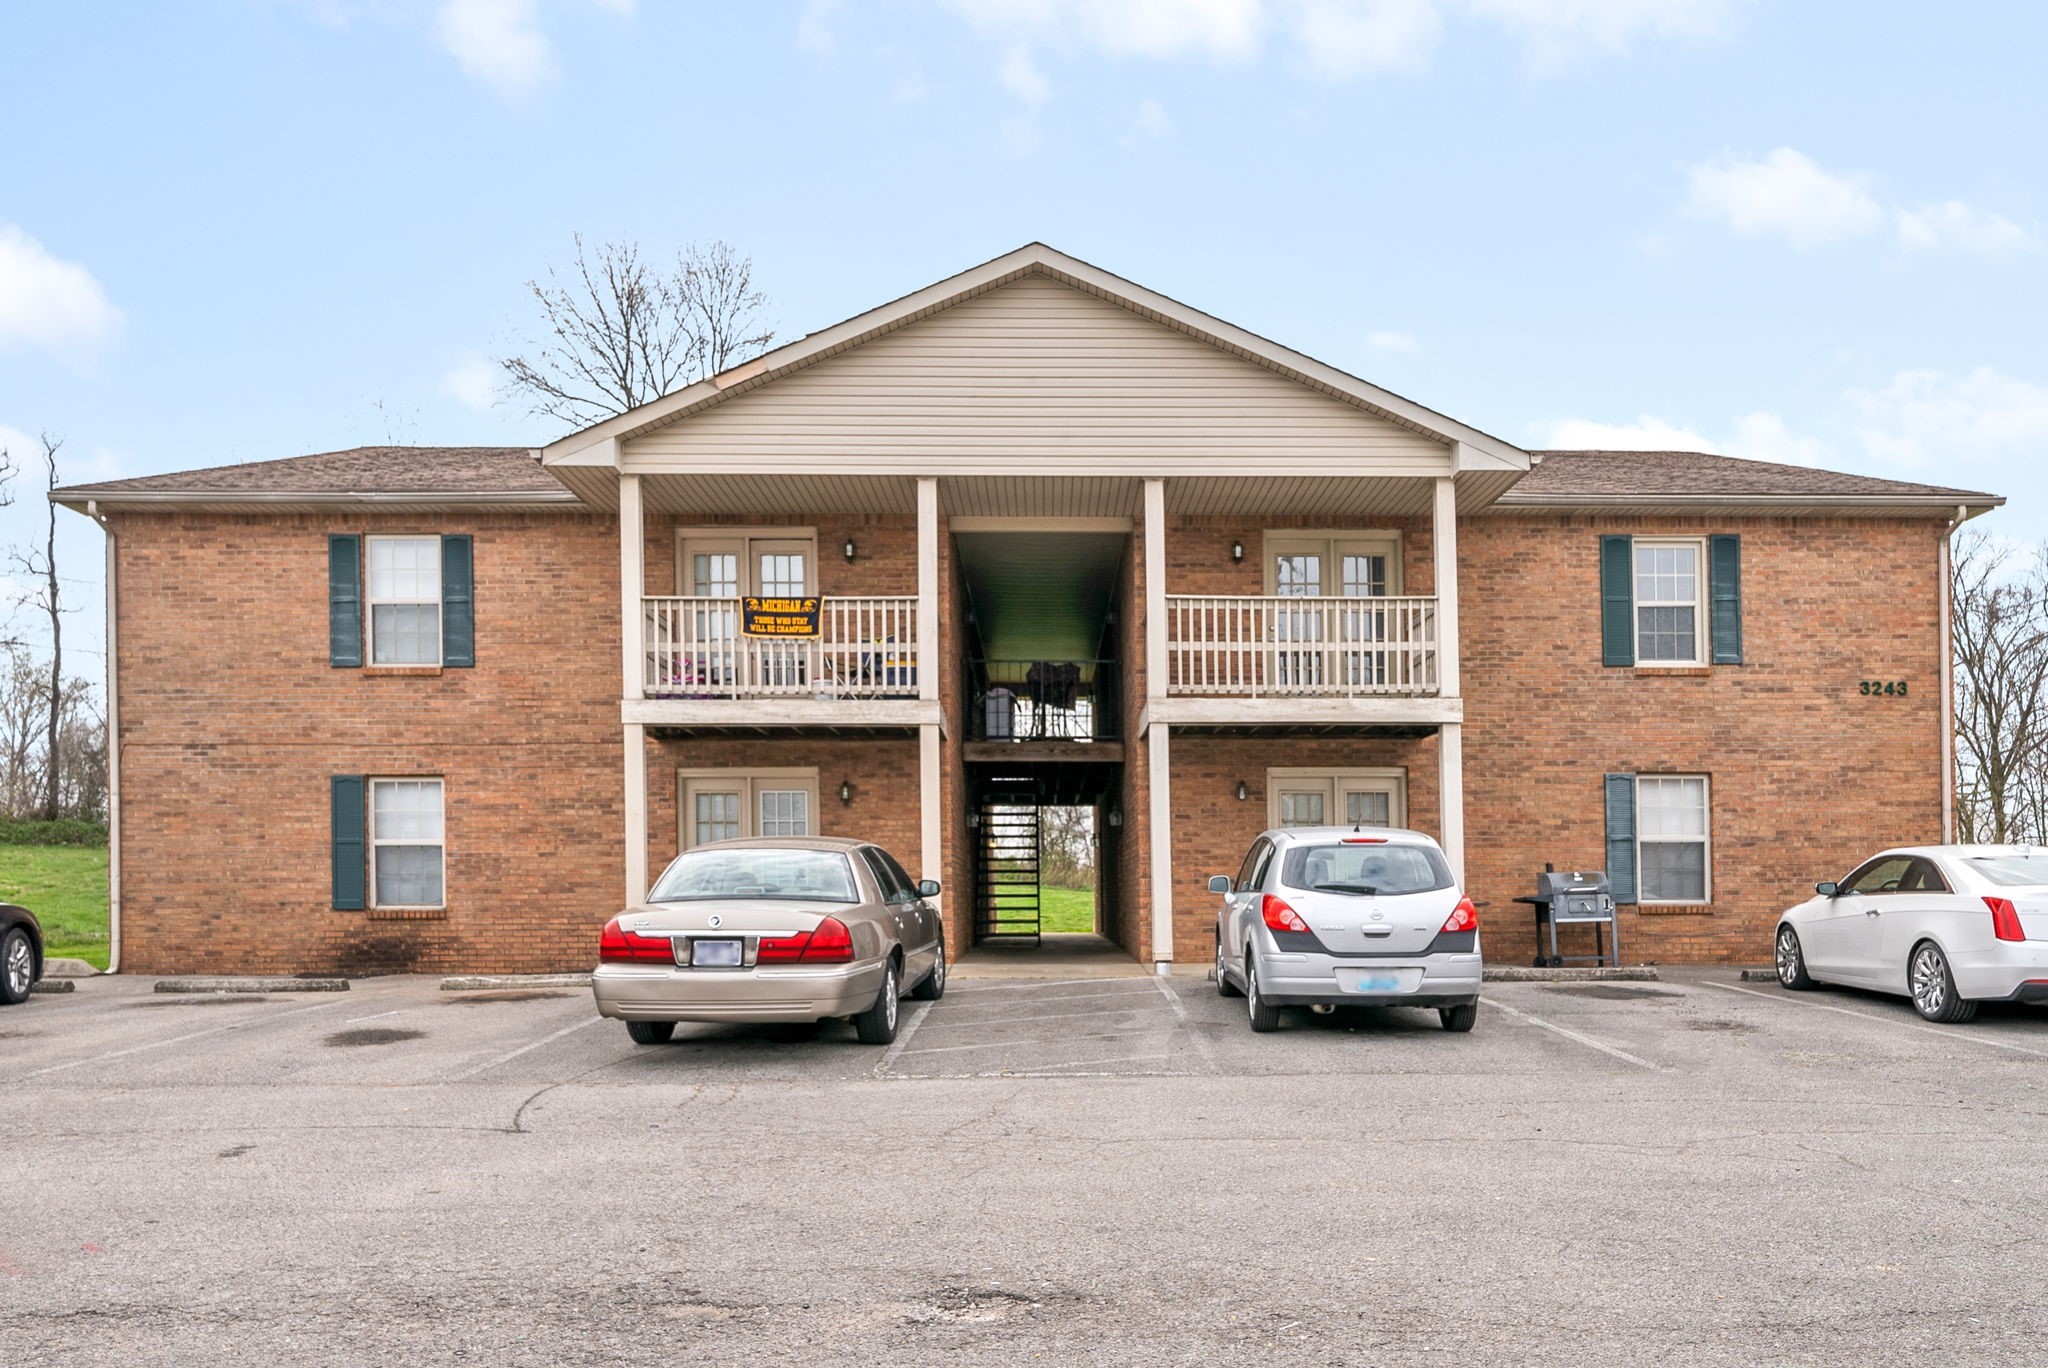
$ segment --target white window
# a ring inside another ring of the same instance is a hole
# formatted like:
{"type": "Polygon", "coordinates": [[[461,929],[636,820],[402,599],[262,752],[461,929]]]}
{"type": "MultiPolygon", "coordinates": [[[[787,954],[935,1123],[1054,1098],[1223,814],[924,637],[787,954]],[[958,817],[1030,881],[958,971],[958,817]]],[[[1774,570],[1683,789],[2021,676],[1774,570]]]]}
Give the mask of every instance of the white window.
{"type": "Polygon", "coordinates": [[[1405,823],[1406,772],[1398,769],[1353,770],[1268,769],[1269,825],[1282,828],[1332,825],[1397,826],[1405,823]]]}
{"type": "Polygon", "coordinates": [[[1704,903],[1710,900],[1709,862],[1709,785],[1705,776],[1641,776],[1637,780],[1639,893],[1643,903],[1704,903]]]}
{"type": "Polygon", "coordinates": [[[816,823],[818,783],[815,769],[790,770],[687,770],[679,772],[679,849],[685,850],[716,841],[748,837],[806,836],[818,834],[816,823]]]}
{"type": "Polygon", "coordinates": [[[1696,665],[1705,663],[1702,635],[1707,617],[1703,610],[1704,574],[1704,545],[1698,541],[1660,541],[1638,540],[1634,543],[1634,593],[1638,664],[1696,665]]]}
{"type": "Polygon", "coordinates": [[[372,537],[367,540],[370,620],[371,664],[442,664],[441,619],[441,542],[439,537],[372,537]]]}
{"type": "Polygon", "coordinates": [[[372,905],[378,907],[440,907],[444,905],[444,848],[443,781],[437,778],[371,779],[371,871],[372,905]]]}

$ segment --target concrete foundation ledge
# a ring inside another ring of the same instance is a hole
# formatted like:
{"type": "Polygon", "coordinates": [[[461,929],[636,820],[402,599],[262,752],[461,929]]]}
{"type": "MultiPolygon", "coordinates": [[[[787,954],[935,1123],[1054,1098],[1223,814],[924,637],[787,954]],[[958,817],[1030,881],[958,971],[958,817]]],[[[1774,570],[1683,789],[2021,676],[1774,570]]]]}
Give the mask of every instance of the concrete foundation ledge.
{"type": "Polygon", "coordinates": [[[1740,971],[1740,980],[1744,982],[1761,982],[1778,983],[1778,975],[1774,969],[1746,968],[1740,971]]]}
{"type": "Polygon", "coordinates": [[[237,994],[340,992],[349,991],[348,980],[335,978],[235,977],[183,978],[157,980],[153,988],[156,993],[196,994],[226,993],[237,994]]]}
{"type": "Polygon", "coordinates": [[[440,984],[441,991],[484,991],[523,988],[558,988],[589,987],[592,976],[588,973],[566,973],[562,974],[497,975],[470,975],[445,977],[440,984]]]}
{"type": "Polygon", "coordinates": [[[75,982],[68,978],[45,978],[34,983],[31,987],[31,992],[41,994],[61,994],[75,991],[75,982]]]}
{"type": "Polygon", "coordinates": [[[1551,967],[1487,966],[1482,973],[1485,982],[1574,982],[1597,981],[1659,981],[1657,968],[1647,966],[1627,967],[1551,967]]]}

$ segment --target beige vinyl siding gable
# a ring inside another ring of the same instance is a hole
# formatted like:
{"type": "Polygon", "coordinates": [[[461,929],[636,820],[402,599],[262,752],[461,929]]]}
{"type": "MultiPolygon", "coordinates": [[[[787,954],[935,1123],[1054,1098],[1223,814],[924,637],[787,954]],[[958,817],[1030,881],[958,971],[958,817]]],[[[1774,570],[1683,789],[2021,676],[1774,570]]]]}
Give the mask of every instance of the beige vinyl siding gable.
{"type": "Polygon", "coordinates": [[[859,470],[877,474],[1238,474],[1253,462],[1308,473],[1419,475],[1449,473],[1450,446],[1074,287],[1031,275],[624,443],[624,468],[630,472],[859,470]]]}

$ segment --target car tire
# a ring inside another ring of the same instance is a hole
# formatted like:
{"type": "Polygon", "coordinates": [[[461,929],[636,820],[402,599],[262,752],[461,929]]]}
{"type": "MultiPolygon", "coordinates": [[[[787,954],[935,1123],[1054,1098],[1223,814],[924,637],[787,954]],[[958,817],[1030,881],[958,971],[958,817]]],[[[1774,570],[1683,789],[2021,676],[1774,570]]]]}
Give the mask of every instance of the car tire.
{"type": "Polygon", "coordinates": [[[1806,990],[1815,986],[1815,982],[1808,973],[1803,958],[1803,950],[1795,930],[1791,925],[1781,925],[1778,929],[1775,942],[1775,962],[1778,981],[1787,990],[1806,990]]]}
{"type": "Polygon", "coordinates": [[[1441,1025],[1445,1031],[1459,1033],[1470,1032],[1476,1023],[1478,1003],[1462,1003],[1438,1009],[1441,1025]]]}
{"type": "Polygon", "coordinates": [[[1219,996],[1225,998],[1234,998],[1242,996],[1241,990],[1229,979],[1226,971],[1224,957],[1219,939],[1217,947],[1214,972],[1217,991],[1219,996]]]}
{"type": "Polygon", "coordinates": [[[0,1004],[17,1005],[27,1000],[33,984],[35,967],[34,949],[27,932],[19,926],[13,926],[0,939],[0,1004]]]}
{"type": "Polygon", "coordinates": [[[852,1018],[860,1043],[874,1045],[885,1045],[893,1042],[897,1034],[899,1005],[898,968],[893,958],[886,964],[883,982],[871,1007],[852,1018]]]}
{"type": "Polygon", "coordinates": [[[936,1001],[943,997],[945,991],[947,967],[945,943],[941,937],[933,967],[912,991],[912,998],[924,1001],[936,1001]]]}
{"type": "Polygon", "coordinates": [[[630,1037],[638,1045],[657,1045],[669,1042],[673,1036],[677,1024],[672,1021],[628,1021],[627,1026],[630,1037]]]}
{"type": "Polygon", "coordinates": [[[1259,990],[1256,971],[1248,950],[1245,961],[1245,970],[1247,1010],[1250,1029],[1256,1033],[1268,1033],[1277,1030],[1280,1024],[1280,1009],[1265,1001],[1259,990]]]}
{"type": "Polygon", "coordinates": [[[1964,1023],[1976,1017],[1978,1003],[1960,998],[1944,953],[1936,943],[1928,941],[1916,946],[1908,962],[1908,989],[1917,1012],[1927,1021],[1945,1024],[1964,1023]]]}

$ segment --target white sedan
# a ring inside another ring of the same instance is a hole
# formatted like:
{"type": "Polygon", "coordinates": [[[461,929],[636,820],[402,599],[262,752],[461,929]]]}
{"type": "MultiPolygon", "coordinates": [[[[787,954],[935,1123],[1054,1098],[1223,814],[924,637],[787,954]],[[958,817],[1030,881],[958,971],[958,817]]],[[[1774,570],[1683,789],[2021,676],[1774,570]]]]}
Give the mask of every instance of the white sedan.
{"type": "Polygon", "coordinates": [[[1875,855],[1838,883],[1818,883],[1815,897],[1781,914],[1776,934],[1776,971],[1785,988],[1805,989],[1820,981],[1907,995],[1924,1018],[1945,1024],[1970,1020],[1982,1001],[2048,1003],[2048,847],[1962,845],[1900,848],[1875,855]]]}

